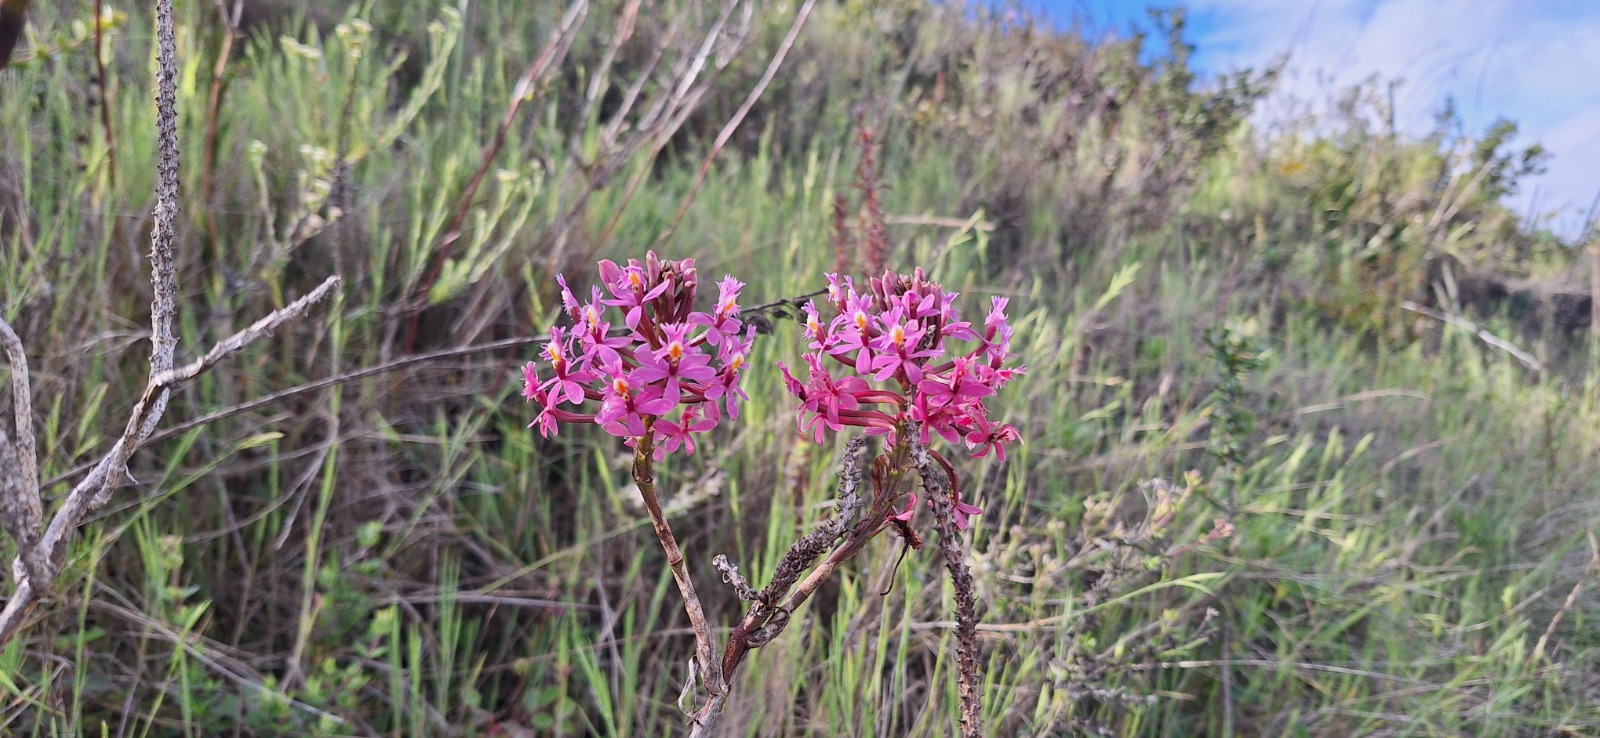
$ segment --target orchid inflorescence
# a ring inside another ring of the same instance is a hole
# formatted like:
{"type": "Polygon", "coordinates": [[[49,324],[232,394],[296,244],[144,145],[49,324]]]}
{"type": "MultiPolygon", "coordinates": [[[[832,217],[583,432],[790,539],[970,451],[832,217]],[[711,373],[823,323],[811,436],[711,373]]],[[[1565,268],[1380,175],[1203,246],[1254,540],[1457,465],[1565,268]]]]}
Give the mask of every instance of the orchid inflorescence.
{"type": "Polygon", "coordinates": [[[711,431],[722,419],[737,420],[740,401],[749,399],[738,385],[754,339],[754,328],[741,325],[737,299],[744,284],[729,276],[718,283],[719,295],[711,313],[694,311],[697,275],[693,259],[661,260],[651,251],[643,263],[631,258],[625,267],[606,259],[599,263],[599,274],[610,298],[593,286],[590,301],[580,304],[563,277],[558,277],[564,311],[574,323],[570,328],[553,326],[542,354],[554,375],[542,380],[533,361],[524,366],[524,397],[537,402],[542,410],[532,423],[546,438],[558,432],[558,423],[594,423],[610,434],[625,438],[630,448],[648,436],[655,460],[680,450],[691,456],[696,448],[694,435],[711,431]],[[600,403],[593,413],[562,405],[580,406],[588,400],[600,403]],[[624,313],[621,327],[613,326],[609,306],[624,313]]]}
{"type": "Polygon", "coordinates": [[[886,439],[888,448],[871,463],[871,491],[864,502],[855,491],[865,470],[858,462],[865,438],[852,439],[841,481],[841,503],[832,522],[797,541],[782,558],[772,582],[757,593],[722,556],[718,567],[752,605],[730,635],[721,659],[715,656],[713,633],[655,486],[652,464],[677,451],[693,455],[696,436],[737,417],[745,395],[739,385],[757,330],[740,319],[740,281],[725,276],[710,312],[695,311],[697,276],[693,260],[661,260],[651,251],[643,262],[599,262],[602,287],[592,287],[589,301],[581,304],[562,277],[558,277],[563,308],[573,325],[552,327],[542,356],[552,375],[543,379],[535,362],[524,366],[524,396],[541,407],[531,426],[549,438],[564,423],[596,424],[634,449],[633,478],[680,590],[696,641],[694,668],[710,697],[696,712],[694,735],[709,735],[727,697],[730,677],[749,651],[771,641],[789,620],[789,614],[841,565],[885,530],[896,529],[913,548],[922,544],[910,524],[916,510],[917,494],[902,492],[913,473],[921,477],[940,536],[940,547],[956,585],[963,736],[978,736],[976,609],[971,578],[956,538],[981,509],[962,500],[955,465],[928,444],[935,434],[951,444],[965,444],[974,457],[1005,457],[1005,447],[1020,440],[1016,427],[991,420],[985,402],[1024,369],[1012,362],[1006,298],[994,298],[981,328],[960,319],[955,297],[918,269],[906,276],[887,270],[860,293],[850,278],[828,274],[826,323],[814,300],[804,305],[807,377],[803,384],[779,361],[786,389],[799,399],[799,430],[817,441],[850,425],[886,439]],[[902,493],[910,497],[903,511],[898,510],[902,493]]]}
{"type": "MultiPolygon", "coordinates": [[[[826,433],[857,425],[872,435],[885,435],[894,446],[897,434],[914,422],[920,444],[927,445],[934,433],[951,443],[965,443],[977,458],[992,452],[1004,461],[1005,446],[1021,439],[1014,425],[992,422],[984,402],[1025,369],[1007,365],[1013,331],[1006,317],[1007,298],[993,297],[981,333],[955,309],[956,292],[947,292],[918,268],[909,276],[891,272],[870,279],[868,292],[859,293],[850,277],[828,274],[827,302],[833,314],[826,322],[814,301],[806,305],[804,334],[811,350],[804,358],[809,373],[802,383],[780,362],[786,387],[801,401],[799,427],[819,442],[826,433]],[[970,350],[958,351],[950,341],[973,342],[970,350]]],[[[967,527],[967,517],[982,511],[960,499],[958,491],[954,507],[959,528],[967,527]]],[[[915,510],[914,494],[905,510],[894,518],[907,522],[915,510]]],[[[947,460],[937,455],[954,483],[955,475],[947,460]]]]}

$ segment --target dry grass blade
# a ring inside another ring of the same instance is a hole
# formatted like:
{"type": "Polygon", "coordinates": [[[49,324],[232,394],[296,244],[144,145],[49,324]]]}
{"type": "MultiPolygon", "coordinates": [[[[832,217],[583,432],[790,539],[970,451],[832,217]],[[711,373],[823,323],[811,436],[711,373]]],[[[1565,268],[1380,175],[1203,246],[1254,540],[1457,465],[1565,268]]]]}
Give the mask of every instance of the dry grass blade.
{"type": "Polygon", "coordinates": [[[801,32],[815,4],[815,0],[806,0],[800,8],[785,37],[769,62],[763,74],[734,114],[723,127],[715,139],[687,193],[683,197],[670,225],[657,239],[658,248],[665,244],[676,230],[703,184],[717,155],[731,138],[772,80],[801,32]]]}

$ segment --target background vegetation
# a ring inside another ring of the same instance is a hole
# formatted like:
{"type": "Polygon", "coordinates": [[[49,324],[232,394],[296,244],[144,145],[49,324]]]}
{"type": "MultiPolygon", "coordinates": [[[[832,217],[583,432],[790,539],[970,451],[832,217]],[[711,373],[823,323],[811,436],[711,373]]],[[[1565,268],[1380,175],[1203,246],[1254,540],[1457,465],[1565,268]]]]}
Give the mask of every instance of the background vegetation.
{"type": "MultiPolygon", "coordinates": [[[[136,479],[85,532],[41,620],[0,653],[0,730],[17,735],[672,735],[691,639],[613,438],[569,431],[546,443],[527,430],[515,372],[555,316],[553,273],[587,284],[593,259],[657,249],[748,280],[751,303],[811,292],[832,265],[835,199],[853,225],[862,154],[874,153],[896,266],[923,265],[971,301],[1008,294],[1028,374],[1000,404],[1027,441],[1007,462],[970,466],[986,511],[972,531],[988,666],[986,725],[994,735],[1600,735],[1597,420],[1588,253],[1516,218],[1497,203],[1542,157],[1514,147],[1514,125],[1465,132],[1446,110],[1436,135],[1416,140],[1388,129],[1380,89],[1355,89],[1327,115],[1256,130],[1248,114],[1271,84],[1271,69],[1201,80],[1189,66],[1180,12],[1164,16],[1167,38],[1100,38],[944,2],[818,2],[782,66],[719,153],[715,142],[781,47],[797,5],[597,2],[580,16],[543,3],[477,2],[329,3],[303,13],[255,2],[230,35],[226,4],[180,3],[182,349],[193,352],[339,271],[346,284],[324,321],[294,325],[178,393],[159,442],[136,458],[136,479]],[[524,99],[479,185],[470,185],[513,100],[524,99]],[[565,22],[558,63],[518,84],[565,22]],[[1476,330],[1527,350],[1526,361],[1484,342],[1476,330]]],[[[31,350],[44,475],[65,485],[120,427],[144,377],[154,124],[149,19],[131,3],[36,2],[24,56],[0,78],[0,308],[31,350]]],[[[936,557],[883,542],[751,661],[725,721],[729,735],[949,735],[956,716],[948,596],[936,557]]],[[[802,443],[773,372],[750,372],[741,426],[662,474],[671,513],[717,622],[731,623],[739,605],[708,565],[721,552],[760,578],[789,540],[823,515],[835,450],[802,443]]],[[[759,366],[797,354],[792,323],[758,343],[759,366]]]]}

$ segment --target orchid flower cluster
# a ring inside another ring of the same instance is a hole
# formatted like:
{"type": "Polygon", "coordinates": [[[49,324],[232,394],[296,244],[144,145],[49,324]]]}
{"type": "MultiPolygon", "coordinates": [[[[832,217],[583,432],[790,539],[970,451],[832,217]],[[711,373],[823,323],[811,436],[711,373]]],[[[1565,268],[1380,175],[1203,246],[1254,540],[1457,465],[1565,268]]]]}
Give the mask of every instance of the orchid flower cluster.
{"type": "Polygon", "coordinates": [[[591,288],[591,300],[580,304],[562,276],[558,276],[564,311],[574,323],[571,327],[552,326],[542,354],[553,375],[542,379],[534,361],[524,367],[524,398],[537,402],[542,409],[529,427],[537,427],[545,438],[558,433],[558,423],[593,423],[632,446],[648,437],[655,461],[680,450],[691,456],[696,448],[694,436],[714,429],[724,417],[737,420],[740,402],[749,398],[738,386],[754,340],[754,326],[745,328],[739,318],[738,296],[744,284],[729,276],[718,282],[718,298],[711,313],[693,310],[698,279],[693,259],[660,260],[652,250],[643,263],[631,258],[625,267],[606,259],[599,263],[599,273],[609,297],[598,286],[591,288]],[[611,306],[623,313],[621,326],[611,323],[611,306]],[[580,410],[590,400],[599,404],[592,413],[580,410]]]}
{"type": "MultiPolygon", "coordinates": [[[[984,402],[1025,369],[1007,365],[1013,331],[1006,318],[1007,298],[994,296],[980,332],[955,309],[956,292],[947,292],[918,268],[909,276],[891,272],[869,279],[869,290],[859,293],[850,277],[828,274],[827,298],[832,315],[825,321],[814,300],[805,306],[804,334],[811,352],[804,357],[809,374],[802,383],[780,362],[786,388],[800,400],[799,429],[819,442],[826,433],[857,425],[872,435],[887,435],[891,446],[909,422],[915,422],[921,443],[927,445],[934,433],[951,443],[964,443],[976,458],[992,452],[1003,461],[1006,446],[1021,440],[1014,425],[992,422],[984,402]],[[959,351],[952,341],[972,342],[971,349],[959,351]]],[[[960,500],[958,490],[954,507],[959,528],[981,509],[960,500]]],[[[892,517],[908,522],[917,504],[914,493],[905,511],[892,517]]]]}

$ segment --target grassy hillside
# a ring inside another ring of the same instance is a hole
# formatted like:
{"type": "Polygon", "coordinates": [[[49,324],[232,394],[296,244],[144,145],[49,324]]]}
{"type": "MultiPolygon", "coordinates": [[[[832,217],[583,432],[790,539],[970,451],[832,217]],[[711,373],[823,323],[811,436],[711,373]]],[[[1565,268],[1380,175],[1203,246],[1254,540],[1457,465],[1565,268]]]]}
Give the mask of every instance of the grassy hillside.
{"type": "MultiPolygon", "coordinates": [[[[984,622],[985,729],[993,735],[1600,735],[1600,548],[1600,390],[1592,379],[1584,252],[1523,224],[1496,203],[1540,157],[1512,146],[1514,128],[1407,138],[1384,128],[1383,95],[1356,89],[1334,115],[1255,132],[1248,113],[1272,83],[1271,69],[1203,81],[1189,68],[1178,14],[1170,38],[1103,39],[941,3],[817,2],[769,83],[761,82],[796,18],[798,3],[547,4],[481,0],[469,3],[334,3],[307,16],[259,2],[234,30],[211,3],[180,3],[180,362],[338,272],[345,284],[333,301],[180,390],[154,444],[135,457],[130,485],[84,529],[52,596],[0,655],[0,732],[18,735],[674,735],[692,638],[617,442],[596,430],[539,438],[517,373],[560,313],[554,274],[587,288],[597,257],[695,256],[703,276],[738,275],[752,304],[814,292],[837,262],[836,209],[848,232],[863,228],[864,182],[881,201],[893,268],[925,267],[976,311],[992,295],[1008,296],[1025,375],[992,405],[1026,440],[1003,464],[989,456],[966,468],[985,511],[969,533],[984,622]]],[[[47,505],[108,448],[142,388],[147,368],[155,133],[150,18],[132,4],[106,3],[98,60],[93,2],[33,3],[33,41],[0,77],[0,311],[29,349],[47,505]]],[[[726,736],[953,735],[956,709],[950,594],[937,554],[884,537],[802,610],[780,639],[755,652],[727,709],[726,736]]],[[[658,473],[669,511],[716,623],[733,623],[742,605],[707,563],[720,552],[763,579],[787,544],[825,515],[839,447],[802,441],[773,360],[794,364],[804,344],[791,320],[756,343],[741,422],[658,473]]]]}

